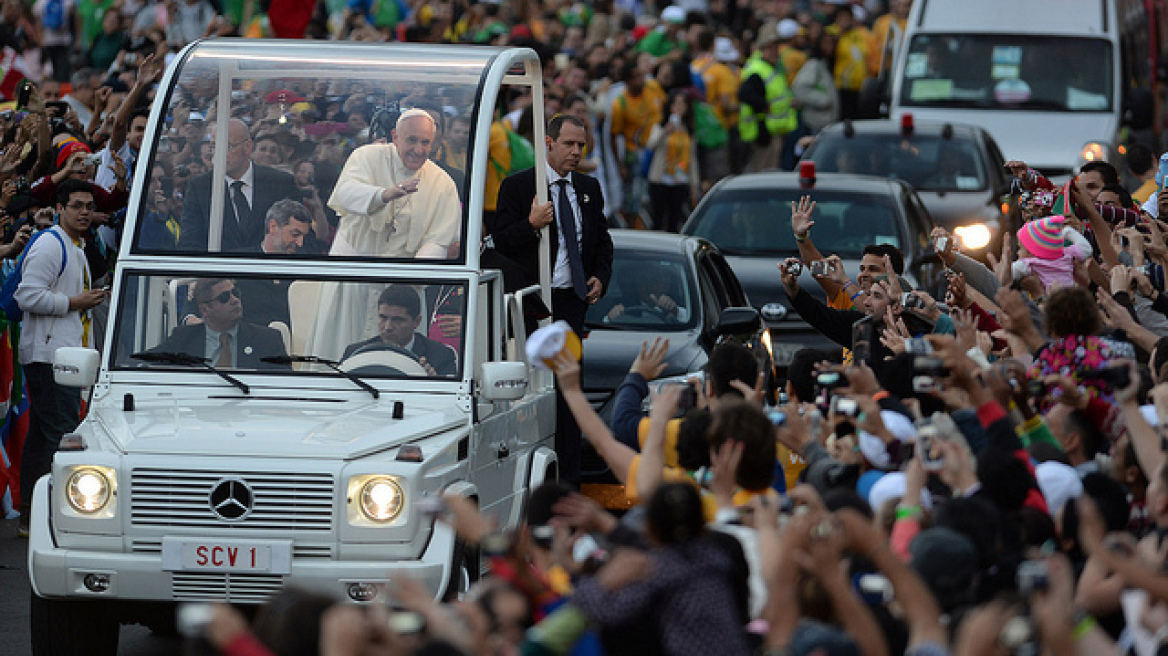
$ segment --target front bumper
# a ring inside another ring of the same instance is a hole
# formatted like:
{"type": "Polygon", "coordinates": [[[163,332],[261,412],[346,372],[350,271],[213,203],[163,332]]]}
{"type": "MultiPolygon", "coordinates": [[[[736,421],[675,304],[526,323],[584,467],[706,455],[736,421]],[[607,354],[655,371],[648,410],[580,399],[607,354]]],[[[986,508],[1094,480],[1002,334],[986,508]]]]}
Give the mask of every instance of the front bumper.
{"type": "Polygon", "coordinates": [[[243,604],[259,604],[288,584],[332,594],[342,599],[350,599],[349,590],[354,583],[371,584],[386,583],[397,574],[404,574],[418,581],[437,598],[443,592],[450,577],[455,535],[448,525],[437,522],[422,556],[416,559],[392,561],[313,559],[292,559],[290,574],[247,574],[199,571],[164,571],[161,554],[122,553],[60,548],[54,541],[50,527],[49,477],[43,477],[36,485],[32,502],[33,511],[28,554],[28,569],[33,590],[38,596],[49,598],[99,599],[169,603],[188,601],[220,601],[243,604]],[[90,573],[108,577],[108,588],[96,593],[84,584],[90,573]]]}

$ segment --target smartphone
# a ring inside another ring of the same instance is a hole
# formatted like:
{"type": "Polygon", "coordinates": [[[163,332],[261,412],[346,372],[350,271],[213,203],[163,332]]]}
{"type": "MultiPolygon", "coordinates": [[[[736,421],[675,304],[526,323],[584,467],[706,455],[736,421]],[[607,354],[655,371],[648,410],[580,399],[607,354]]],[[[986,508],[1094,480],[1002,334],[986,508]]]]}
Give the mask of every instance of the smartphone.
{"type": "Polygon", "coordinates": [[[26,108],[31,100],[31,94],[35,87],[35,85],[29,80],[25,79],[20,84],[17,94],[17,106],[20,108],[26,108]]]}
{"type": "Polygon", "coordinates": [[[871,359],[871,346],[874,336],[873,317],[866,317],[853,323],[852,332],[852,349],[853,361],[857,363],[870,363],[871,359]]]}
{"type": "Polygon", "coordinates": [[[943,253],[947,251],[949,247],[950,242],[950,238],[946,236],[935,238],[934,243],[934,248],[937,253],[943,253]]]}
{"type": "Polygon", "coordinates": [[[936,426],[929,424],[919,427],[915,449],[924,470],[932,472],[939,471],[943,468],[944,462],[939,443],[941,438],[940,433],[936,426]]]}
{"type": "Polygon", "coordinates": [[[844,397],[836,396],[832,398],[830,409],[831,413],[847,417],[856,417],[859,413],[858,403],[855,400],[844,397]]]}
{"type": "Polygon", "coordinates": [[[560,52],[555,55],[554,62],[557,71],[566,71],[570,64],[570,56],[566,53],[560,52]]]}
{"type": "Polygon", "coordinates": [[[418,613],[410,611],[397,611],[389,615],[388,625],[391,631],[398,635],[408,635],[421,633],[425,627],[425,619],[418,613]]]}

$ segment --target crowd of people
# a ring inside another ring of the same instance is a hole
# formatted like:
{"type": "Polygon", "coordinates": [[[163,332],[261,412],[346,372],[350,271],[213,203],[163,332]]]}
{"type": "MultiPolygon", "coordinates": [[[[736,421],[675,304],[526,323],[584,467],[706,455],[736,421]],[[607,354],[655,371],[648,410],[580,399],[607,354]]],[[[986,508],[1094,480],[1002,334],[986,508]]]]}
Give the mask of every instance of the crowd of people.
{"type": "MultiPolygon", "coordinates": [[[[839,348],[797,353],[773,404],[754,354],[730,343],[715,348],[701,380],[653,388],[670,345],[662,339],[645,345],[617,392],[611,424],[596,415],[580,387],[581,364],[562,354],[554,362],[564,409],[621,483],[634,509],[618,518],[564,484],[549,483],[531,492],[520,528],[502,532],[467,499],[446,497],[434,521],[447,522],[489,573],[459,601],[437,602],[406,576],[394,576],[384,604],[357,606],[304,590],[286,589],[249,620],[220,605],[188,633],[227,654],[737,654],[1158,653],[1168,634],[1168,584],[1162,540],[1168,521],[1168,299],[1164,294],[1168,249],[1168,192],[1158,191],[1153,154],[1133,147],[1127,160],[1141,187],[1129,191],[1109,163],[1090,163],[1062,189],[1020,161],[1009,162],[1020,220],[986,264],[965,255],[954,237],[939,228],[929,237],[947,272],[943,293],[915,288],[897,248],[871,243],[852,279],[839,258],[814,247],[814,195],[791,206],[790,224],[800,255],[780,263],[776,278],[800,316],[839,348]],[[800,287],[800,270],[822,260],[819,294],[800,287]]],[[[53,388],[37,322],[73,312],[80,328],[53,338],[81,345],[100,341],[108,282],[156,82],[178,47],[206,34],[532,45],[544,56],[548,115],[566,114],[553,131],[556,176],[596,173],[610,220],[673,230],[708,186],[729,173],[791,164],[803,137],[857,110],[858,90],[879,63],[880,42],[910,5],[894,0],[869,30],[864,4],[688,2],[647,13],[638,3],[300,3],[313,10],[284,12],[284,4],[177,2],[4,1],[0,41],[24,59],[19,69],[39,83],[16,111],[3,112],[0,201],[8,270],[36,233],[25,276],[23,359],[33,406],[31,466],[46,469],[61,418],[78,411],[53,388]],[[68,270],[73,287],[46,292],[68,270]]],[[[231,198],[227,210],[271,219],[213,244],[191,205],[210,201],[197,187],[214,169],[213,108],[195,85],[176,93],[147,191],[139,242],[145,250],[221,248],[279,253],[361,250],[364,238],[347,230],[338,182],[361,147],[390,147],[408,172],[441,169],[429,216],[465,191],[467,118],[453,97],[386,118],[364,88],[249,88],[233,99],[226,166],[270,179],[231,198]],[[284,189],[266,201],[257,186],[284,189]]],[[[530,97],[504,94],[492,130],[486,223],[506,228],[531,196],[512,173],[532,164],[530,97]]],[[[563,313],[602,294],[607,272],[590,250],[565,261],[563,313]]],[[[376,243],[388,256],[445,257],[461,246],[441,225],[411,241],[376,243]]],[[[392,183],[356,203],[377,209],[419,192],[418,179],[386,171],[392,183]]],[[[239,304],[229,281],[215,281],[196,301],[239,304]]],[[[517,218],[549,224],[562,209],[549,206],[517,218]]]]}
{"type": "Polygon", "coordinates": [[[1168,636],[1168,590],[1162,537],[1168,518],[1168,316],[1162,272],[1168,261],[1168,224],[1156,218],[1168,195],[1155,190],[1142,208],[1127,197],[1112,166],[1091,163],[1061,191],[1022,161],[1010,162],[1023,223],[986,264],[965,256],[953,236],[937,228],[931,238],[948,272],[945,296],[937,300],[904,277],[902,253],[883,244],[867,248],[856,280],[847,276],[837,257],[814,250],[814,198],[792,204],[791,225],[802,255],[780,263],[777,276],[801,316],[841,348],[797,352],[776,404],[769,404],[756,354],[732,342],[715,347],[702,376],[683,383],[657,384],[670,343],[662,338],[644,345],[616,394],[610,423],[598,416],[580,388],[581,363],[565,351],[552,362],[565,403],[587,441],[624,486],[633,509],[618,518],[564,483],[548,483],[531,492],[520,527],[503,531],[466,499],[448,496],[434,513],[487,563],[489,573],[457,601],[438,603],[402,574],[384,591],[390,606],[358,607],[302,590],[285,590],[250,623],[228,606],[216,606],[195,636],[230,654],[633,654],[1072,654],[1157,654],[1168,636]],[[817,279],[829,301],[800,288],[795,268],[826,260],[817,279]]]}

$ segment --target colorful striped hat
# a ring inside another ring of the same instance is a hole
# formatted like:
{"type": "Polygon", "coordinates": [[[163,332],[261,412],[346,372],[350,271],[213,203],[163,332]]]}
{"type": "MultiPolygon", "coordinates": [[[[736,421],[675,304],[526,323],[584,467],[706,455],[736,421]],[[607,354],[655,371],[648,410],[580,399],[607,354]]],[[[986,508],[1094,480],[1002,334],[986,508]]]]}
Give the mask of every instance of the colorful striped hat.
{"type": "Polygon", "coordinates": [[[1064,242],[1062,235],[1064,224],[1064,219],[1060,214],[1030,221],[1023,225],[1017,233],[1018,241],[1036,258],[1047,260],[1059,259],[1062,255],[1064,242]]]}

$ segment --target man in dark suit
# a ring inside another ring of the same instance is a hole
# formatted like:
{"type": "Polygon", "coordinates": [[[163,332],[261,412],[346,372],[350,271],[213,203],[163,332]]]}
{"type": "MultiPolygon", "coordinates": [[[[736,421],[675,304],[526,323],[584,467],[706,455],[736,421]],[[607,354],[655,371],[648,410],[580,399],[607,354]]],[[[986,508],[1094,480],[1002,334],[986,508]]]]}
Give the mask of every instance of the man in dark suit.
{"type": "Polygon", "coordinates": [[[283,340],[277,330],[241,321],[243,306],[234,281],[229,279],[200,279],[195,286],[195,300],[203,322],[177,327],[165,341],[150,351],[164,353],[179,353],[206,358],[210,364],[219,368],[250,369],[289,369],[288,365],[277,365],[261,361],[263,357],[287,355],[283,340]]]}
{"type": "Polygon", "coordinates": [[[578,118],[561,114],[553,118],[547,129],[547,177],[550,188],[550,201],[542,206],[536,203],[536,178],[534,169],[524,170],[507,177],[500,187],[495,226],[488,226],[498,253],[513,260],[523,268],[528,277],[527,285],[539,282],[538,255],[542,227],[549,226],[552,268],[552,310],[554,318],[567,321],[579,335],[585,336],[584,317],[589,305],[598,302],[607,289],[612,270],[613,248],[606,219],[603,213],[604,202],[599,182],[592,177],[573,172],[579,162],[586,140],[586,128],[578,118]],[[565,247],[567,237],[574,238],[575,243],[565,247]],[[569,214],[573,222],[564,221],[569,214]]]}
{"type": "MultiPolygon", "coordinates": [[[[587,128],[578,118],[561,114],[550,120],[545,140],[547,149],[547,174],[551,201],[541,206],[536,201],[536,176],[533,168],[506,177],[500,188],[495,226],[488,226],[499,254],[515,261],[526,273],[529,285],[539,281],[538,254],[542,228],[550,225],[552,315],[557,320],[564,320],[582,337],[586,335],[584,319],[589,305],[598,302],[607,289],[612,270],[613,246],[603,211],[604,203],[599,182],[591,177],[573,172],[579,163],[587,138],[587,128]]],[[[580,474],[580,432],[561,395],[557,393],[556,450],[559,459],[561,480],[578,485],[580,474]]]]}
{"type": "Polygon", "coordinates": [[[450,347],[416,332],[422,321],[420,296],[411,286],[389,285],[378,297],[378,324],[379,334],[367,340],[351,344],[345,348],[342,360],[364,351],[375,350],[384,345],[394,346],[413,353],[430,376],[454,376],[457,372],[457,353],[450,347]]]}
{"type": "MultiPolygon", "coordinates": [[[[285,198],[299,199],[299,192],[291,175],[272,168],[253,164],[251,157],[253,146],[247,126],[237,119],[232,119],[229,124],[226,165],[221,241],[218,252],[241,252],[253,249],[264,239],[266,228],[265,219],[268,209],[277,201],[285,198]]],[[[191,180],[187,185],[178,249],[205,253],[209,249],[208,240],[213,172],[208,172],[191,180]]]]}

